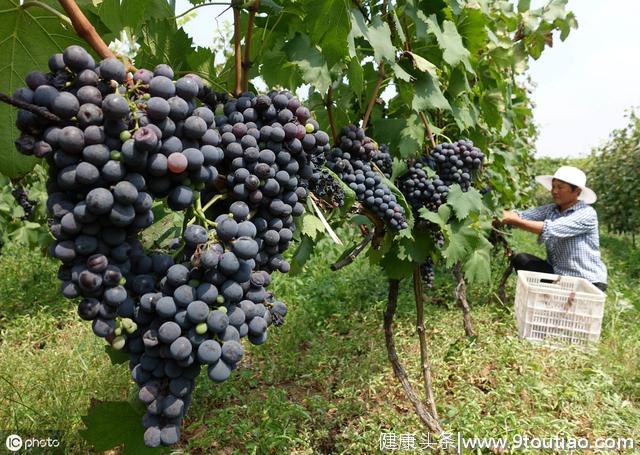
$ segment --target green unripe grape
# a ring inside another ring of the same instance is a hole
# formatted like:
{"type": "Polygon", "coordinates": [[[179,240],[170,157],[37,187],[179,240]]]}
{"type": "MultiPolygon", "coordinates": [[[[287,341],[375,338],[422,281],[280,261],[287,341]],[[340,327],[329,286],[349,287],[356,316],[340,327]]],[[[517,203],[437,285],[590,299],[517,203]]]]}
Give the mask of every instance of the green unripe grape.
{"type": "Polygon", "coordinates": [[[196,287],[198,287],[200,283],[200,281],[193,279],[188,282],[188,285],[195,288],[196,287]]]}
{"type": "MultiPolygon", "coordinates": [[[[223,304],[225,300],[223,295],[218,295],[216,299],[216,302],[220,304],[223,304]]],[[[224,312],[226,312],[226,308],[224,308],[224,312]]]]}
{"type": "Polygon", "coordinates": [[[126,279],[123,275],[123,278],[122,276],[119,282],[119,284],[124,286],[126,283],[126,279]]]}
{"type": "Polygon", "coordinates": [[[305,126],[306,131],[307,133],[311,133],[314,132],[315,129],[313,125],[309,123],[308,122],[305,126]]]}
{"type": "Polygon", "coordinates": [[[194,189],[198,191],[200,191],[204,190],[205,186],[205,183],[203,182],[199,182],[194,185],[194,189]]]}
{"type": "Polygon", "coordinates": [[[124,142],[131,138],[131,132],[130,132],[127,130],[120,132],[120,137],[119,137],[122,142],[124,142]]]}
{"type": "Polygon", "coordinates": [[[110,159],[116,161],[120,161],[121,157],[121,152],[120,152],[116,150],[112,150],[110,153],[110,159]]]}
{"type": "Polygon", "coordinates": [[[126,337],[121,335],[120,336],[116,336],[112,342],[111,345],[115,350],[119,350],[123,349],[126,343],[126,337]]]}
{"type": "Polygon", "coordinates": [[[130,334],[136,331],[137,329],[137,325],[136,323],[132,321],[130,325],[126,327],[125,328],[126,332],[130,334]]]}
{"type": "Polygon", "coordinates": [[[151,95],[148,93],[144,93],[142,97],[145,100],[147,100],[151,98],[151,95]]]}
{"type": "Polygon", "coordinates": [[[198,324],[195,328],[195,332],[200,335],[202,335],[206,333],[208,329],[207,324],[205,322],[198,324]]]}
{"type": "MultiPolygon", "coordinates": [[[[227,314],[227,308],[224,306],[219,306],[221,307],[216,308],[223,313],[227,314]]],[[[219,295],[218,299],[220,297],[219,295]]]]}
{"type": "Polygon", "coordinates": [[[117,337],[122,335],[122,329],[123,328],[119,327],[114,330],[114,333],[116,336],[117,337]]]}

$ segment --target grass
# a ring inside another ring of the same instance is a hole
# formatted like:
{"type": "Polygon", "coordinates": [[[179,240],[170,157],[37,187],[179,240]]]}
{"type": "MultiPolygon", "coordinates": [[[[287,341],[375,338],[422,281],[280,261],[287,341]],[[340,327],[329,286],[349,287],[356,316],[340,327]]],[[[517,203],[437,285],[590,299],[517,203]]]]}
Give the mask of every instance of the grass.
{"type": "MultiPolygon", "coordinates": [[[[422,434],[426,433],[394,376],[387,358],[381,321],[386,302],[386,283],[380,272],[363,259],[335,274],[327,267],[340,251],[325,243],[322,256],[313,256],[302,276],[277,276],[272,289],[290,305],[285,326],[270,330],[270,340],[260,347],[250,346],[241,367],[223,385],[213,385],[204,377],[200,378],[177,452],[197,454],[212,453],[292,453],[296,454],[335,453],[353,454],[378,452],[380,431],[422,434]]],[[[469,286],[473,322],[480,336],[473,341],[464,336],[460,311],[456,308],[448,275],[437,274],[434,302],[425,308],[436,401],[444,428],[471,437],[553,436],[557,434],[576,437],[631,437],[640,443],[640,300],[634,292],[639,282],[633,262],[637,256],[621,239],[603,236],[603,250],[611,275],[601,342],[593,352],[537,346],[518,340],[511,305],[514,279],[509,280],[508,303],[497,303],[491,286],[469,286]]],[[[0,258],[0,331],[0,428],[28,431],[42,428],[59,429],[71,454],[89,450],[76,433],[91,400],[127,399],[132,388],[125,366],[112,366],[103,351],[103,345],[75,315],[71,303],[58,296],[54,263],[36,253],[9,248],[0,258]]],[[[415,332],[415,309],[409,283],[402,283],[395,329],[397,349],[414,387],[421,391],[418,341],[415,332]]],[[[521,251],[540,252],[531,235],[516,232],[514,242],[521,251]]],[[[501,264],[496,264],[495,276],[499,278],[501,264]]]]}

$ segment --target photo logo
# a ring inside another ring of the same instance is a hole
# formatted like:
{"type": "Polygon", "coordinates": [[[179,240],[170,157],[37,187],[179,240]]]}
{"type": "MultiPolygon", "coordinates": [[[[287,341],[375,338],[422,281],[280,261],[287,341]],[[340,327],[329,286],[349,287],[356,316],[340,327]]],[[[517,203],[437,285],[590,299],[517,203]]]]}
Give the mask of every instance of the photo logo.
{"type": "Polygon", "coordinates": [[[21,449],[23,445],[23,441],[21,437],[20,436],[15,434],[10,434],[6,439],[5,444],[8,450],[12,452],[16,452],[20,450],[21,449]]]}

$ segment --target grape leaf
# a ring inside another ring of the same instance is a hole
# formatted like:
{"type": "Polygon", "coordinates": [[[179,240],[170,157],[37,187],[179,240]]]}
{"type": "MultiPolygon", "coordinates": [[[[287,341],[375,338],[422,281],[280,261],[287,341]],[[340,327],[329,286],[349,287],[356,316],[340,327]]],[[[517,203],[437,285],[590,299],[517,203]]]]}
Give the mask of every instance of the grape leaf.
{"type": "Polygon", "coordinates": [[[394,62],[396,58],[396,49],[393,44],[391,38],[391,33],[388,24],[382,21],[382,19],[376,16],[371,22],[367,31],[366,37],[374,51],[374,59],[378,62],[384,59],[389,62],[394,62]]]}
{"type": "Polygon", "coordinates": [[[424,143],[425,130],[423,124],[418,119],[417,115],[413,114],[406,120],[406,126],[402,129],[400,134],[401,136],[399,147],[400,156],[404,158],[417,155],[421,150],[424,143]]]}
{"type": "Polygon", "coordinates": [[[490,260],[491,262],[490,248],[483,248],[481,249],[477,249],[471,252],[468,259],[463,266],[465,277],[469,282],[489,282],[491,278],[491,273],[490,260]]]}
{"type": "Polygon", "coordinates": [[[325,230],[322,221],[317,217],[306,212],[302,219],[302,233],[310,238],[315,239],[318,234],[322,234],[325,230]]]}
{"type": "Polygon", "coordinates": [[[304,81],[314,86],[317,90],[323,94],[327,91],[331,83],[331,79],[327,65],[321,53],[311,42],[308,36],[296,32],[296,35],[285,44],[283,49],[292,63],[296,64],[301,71],[304,81]]]}
{"type": "Polygon", "coordinates": [[[291,276],[301,273],[306,263],[310,257],[314,249],[314,243],[313,239],[306,235],[302,235],[300,241],[291,261],[291,267],[289,273],[291,276]]]}
{"type": "Polygon", "coordinates": [[[188,57],[194,50],[192,40],[182,28],[176,29],[175,21],[171,20],[152,20],[144,24],[139,31],[142,39],[140,41],[141,46],[136,57],[136,65],[140,67],[152,68],[161,63],[169,64],[176,71],[186,71],[191,70],[188,64],[188,57]]]}
{"type": "Polygon", "coordinates": [[[441,92],[438,82],[431,74],[428,73],[420,76],[415,84],[415,92],[412,104],[412,109],[417,112],[421,112],[426,110],[435,109],[451,110],[451,107],[448,101],[441,92]]]}
{"type": "Polygon", "coordinates": [[[437,77],[436,71],[437,67],[432,63],[423,57],[413,52],[406,51],[401,55],[408,57],[411,61],[414,67],[415,68],[423,72],[427,72],[433,76],[433,77],[437,77]]]}
{"type": "Polygon", "coordinates": [[[351,58],[347,75],[349,81],[349,85],[354,92],[358,97],[362,96],[363,91],[364,87],[364,76],[362,66],[360,62],[357,58],[351,58]]]}
{"type": "Polygon", "coordinates": [[[348,37],[351,27],[346,0],[324,0],[321,2],[312,1],[307,4],[308,10],[305,19],[305,26],[307,27],[311,41],[315,43],[321,48],[328,67],[332,67],[336,63],[344,58],[348,55],[348,37]]]}
{"type": "Polygon", "coordinates": [[[413,262],[409,260],[403,260],[398,257],[397,250],[393,249],[381,258],[380,265],[384,272],[389,279],[402,279],[412,275],[414,266],[413,262]]]}
{"type": "Polygon", "coordinates": [[[142,416],[127,401],[113,401],[111,402],[100,402],[91,406],[87,414],[81,418],[87,429],[78,431],[82,438],[100,452],[123,446],[122,454],[157,454],[162,453],[162,449],[153,449],[146,447],[143,441],[144,427],[140,424],[142,416]]]}
{"type": "Polygon", "coordinates": [[[448,196],[447,197],[447,204],[451,206],[455,212],[457,219],[461,220],[465,218],[473,211],[479,211],[484,207],[481,194],[475,188],[471,187],[467,192],[463,192],[459,184],[455,184],[450,187],[448,196]]]}
{"type": "MultiPolygon", "coordinates": [[[[27,7],[16,0],[0,0],[0,72],[0,92],[11,95],[15,89],[26,85],[23,78],[32,70],[48,71],[47,63],[50,56],[63,50],[71,44],[84,44],[73,32],[71,26],[50,12],[36,6],[27,7]]],[[[19,176],[31,170],[37,161],[33,158],[22,155],[15,150],[14,141],[18,138],[20,133],[15,126],[17,108],[1,102],[0,107],[0,173],[12,178],[19,176]]],[[[51,6],[58,2],[44,1],[51,6]]]]}
{"type": "Polygon", "coordinates": [[[435,35],[440,48],[443,50],[443,58],[449,65],[454,66],[460,63],[464,64],[468,72],[474,72],[469,59],[470,53],[464,46],[455,24],[452,21],[444,20],[442,30],[438,23],[435,13],[429,17],[427,21],[429,32],[435,35]]]}

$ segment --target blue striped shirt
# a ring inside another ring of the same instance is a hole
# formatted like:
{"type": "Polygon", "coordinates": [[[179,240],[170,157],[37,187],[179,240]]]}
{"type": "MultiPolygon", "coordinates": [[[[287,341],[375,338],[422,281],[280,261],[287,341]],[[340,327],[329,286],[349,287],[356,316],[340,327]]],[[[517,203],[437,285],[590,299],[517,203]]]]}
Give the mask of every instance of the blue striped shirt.
{"type": "Polygon", "coordinates": [[[579,201],[562,213],[556,204],[550,204],[522,211],[516,211],[522,219],[545,222],[541,233],[537,241],[545,245],[547,253],[547,259],[553,267],[555,273],[562,275],[581,277],[593,283],[607,283],[607,269],[601,258],[599,247],[599,235],[597,213],[593,208],[582,201],[579,201]]]}

